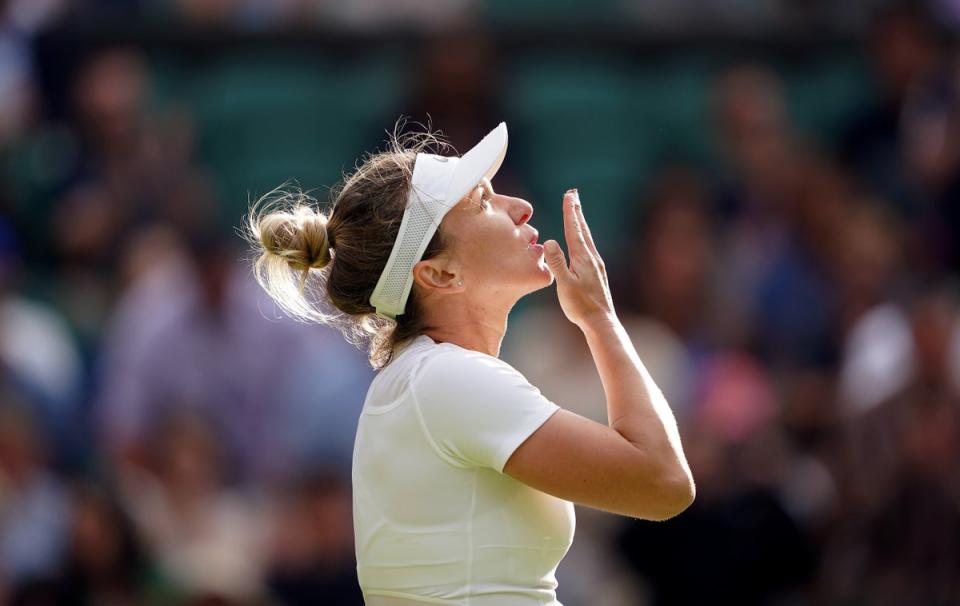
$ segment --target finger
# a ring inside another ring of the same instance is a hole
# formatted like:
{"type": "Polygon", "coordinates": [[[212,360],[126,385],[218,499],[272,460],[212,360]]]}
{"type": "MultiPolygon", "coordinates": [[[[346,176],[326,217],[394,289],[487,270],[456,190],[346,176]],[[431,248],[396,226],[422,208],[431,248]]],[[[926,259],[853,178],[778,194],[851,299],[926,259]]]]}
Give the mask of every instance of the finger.
{"type": "Polygon", "coordinates": [[[577,217],[581,227],[581,232],[584,236],[584,239],[589,250],[600,260],[600,255],[593,239],[592,234],[584,216],[582,209],[582,205],[579,200],[579,195],[576,191],[576,200],[575,209],[577,217]]]}
{"type": "Polygon", "coordinates": [[[564,231],[569,253],[572,261],[574,257],[578,257],[587,254],[589,250],[584,239],[581,225],[576,215],[575,203],[576,199],[576,192],[573,190],[569,190],[564,194],[563,205],[563,209],[564,231]]]}
{"type": "Polygon", "coordinates": [[[556,240],[548,240],[544,242],[544,256],[548,266],[558,281],[564,281],[572,277],[567,267],[563,252],[559,244],[556,240]]]}

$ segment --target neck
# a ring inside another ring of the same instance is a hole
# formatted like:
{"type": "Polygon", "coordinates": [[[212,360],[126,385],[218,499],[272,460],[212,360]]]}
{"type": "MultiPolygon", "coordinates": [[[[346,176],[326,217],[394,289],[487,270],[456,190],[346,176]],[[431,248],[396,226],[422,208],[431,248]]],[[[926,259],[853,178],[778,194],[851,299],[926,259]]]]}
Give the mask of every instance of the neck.
{"type": "Polygon", "coordinates": [[[458,301],[451,297],[452,301],[445,302],[444,308],[430,310],[426,315],[426,324],[434,328],[428,329],[425,334],[435,341],[455,344],[466,349],[482,352],[494,357],[499,357],[500,348],[507,326],[508,316],[512,306],[476,304],[458,301]]]}

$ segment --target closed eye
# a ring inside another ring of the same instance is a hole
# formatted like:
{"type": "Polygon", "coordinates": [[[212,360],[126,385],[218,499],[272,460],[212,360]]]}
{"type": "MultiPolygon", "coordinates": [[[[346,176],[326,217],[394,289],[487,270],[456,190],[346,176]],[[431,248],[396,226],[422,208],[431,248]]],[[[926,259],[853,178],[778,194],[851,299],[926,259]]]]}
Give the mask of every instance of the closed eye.
{"type": "Polygon", "coordinates": [[[477,204],[481,210],[486,210],[491,205],[492,201],[491,197],[488,195],[488,191],[482,182],[473,192],[479,191],[480,193],[479,200],[477,204]]]}
{"type": "Polygon", "coordinates": [[[485,177],[481,183],[482,190],[486,197],[481,200],[484,201],[489,205],[492,204],[492,200],[494,192],[493,191],[492,185],[488,179],[485,177]]]}

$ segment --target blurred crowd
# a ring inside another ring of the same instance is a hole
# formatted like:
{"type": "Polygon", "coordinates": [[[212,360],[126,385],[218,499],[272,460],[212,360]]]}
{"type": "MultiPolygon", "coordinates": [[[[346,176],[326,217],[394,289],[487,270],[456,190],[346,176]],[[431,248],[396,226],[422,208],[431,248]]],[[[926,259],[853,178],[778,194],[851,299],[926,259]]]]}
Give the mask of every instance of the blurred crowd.
{"type": "MultiPolygon", "coordinates": [[[[508,0],[337,0],[3,0],[13,21],[35,27],[51,20],[67,18],[88,24],[130,19],[148,23],[190,28],[228,28],[249,31],[285,30],[316,26],[357,31],[384,31],[393,29],[438,30],[466,20],[480,19],[499,24],[545,25],[559,23],[613,27],[620,25],[673,34],[697,33],[709,35],[721,32],[752,33],[773,30],[787,32],[803,31],[845,33],[862,31],[876,10],[890,4],[889,0],[854,0],[838,3],[827,0],[634,0],[529,0],[519,3],[508,0]]],[[[924,4],[939,21],[952,27],[960,25],[960,7],[952,0],[925,0],[924,4]]]]}
{"type": "MultiPolygon", "coordinates": [[[[734,63],[715,73],[708,102],[717,155],[709,165],[666,161],[638,187],[622,225],[631,247],[607,261],[615,304],[642,357],[674,409],[697,485],[697,501],[679,517],[657,524],[579,508],[575,543],[558,569],[558,596],[566,606],[715,604],[946,605],[960,603],[960,47],[941,29],[954,3],[934,3],[939,22],[909,6],[879,13],[861,35],[875,93],[827,140],[810,137],[791,118],[783,80],[763,60],[734,63]]],[[[93,2],[0,1],[0,603],[24,606],[83,604],[359,605],[351,517],[350,467],[356,421],[373,372],[363,355],[330,329],[291,322],[255,285],[240,237],[225,229],[214,176],[197,152],[196,127],[188,108],[151,105],[152,64],[134,45],[106,47],[84,58],[68,83],[47,87],[34,64],[32,35],[93,2]]],[[[512,316],[501,354],[557,404],[606,424],[603,388],[581,333],[564,318],[549,288],[512,316]]],[[[438,51],[419,68],[429,75],[396,114],[429,115],[461,150],[505,117],[485,82],[497,75],[476,55],[477,39],[465,41],[459,62],[438,51]]],[[[202,20],[241,14],[255,23],[309,2],[117,2],[112,10],[152,10],[202,20]]],[[[500,192],[523,191],[523,172],[508,162],[494,184],[500,192]]],[[[327,5],[379,11],[375,1],[327,5]]],[[[584,197],[587,221],[603,202],[584,197]]]]}
{"type": "MultiPolygon", "coordinates": [[[[711,107],[722,157],[711,172],[680,164],[666,165],[638,194],[632,253],[617,259],[613,298],[640,352],[675,410],[698,489],[696,503],[679,517],[658,525],[579,511],[577,540],[557,576],[593,569],[576,598],[583,604],[602,578],[624,588],[617,596],[641,592],[657,604],[960,604],[960,301],[957,281],[960,256],[960,84],[956,46],[942,43],[917,15],[906,11],[878,18],[864,40],[878,92],[827,145],[811,143],[790,121],[781,81],[761,64],[736,65],[717,76],[711,107]],[[596,557],[613,549],[618,567],[596,557]]],[[[556,306],[542,306],[509,331],[515,363],[549,397],[602,423],[606,414],[602,388],[581,334],[567,325],[556,306]]],[[[589,221],[592,200],[583,200],[589,221]]]]}

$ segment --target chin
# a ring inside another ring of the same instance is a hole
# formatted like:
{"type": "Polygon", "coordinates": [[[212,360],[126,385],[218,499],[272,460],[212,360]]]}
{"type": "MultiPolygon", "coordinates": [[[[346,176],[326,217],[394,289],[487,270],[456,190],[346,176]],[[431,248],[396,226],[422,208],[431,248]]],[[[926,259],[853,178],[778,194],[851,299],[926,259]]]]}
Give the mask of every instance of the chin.
{"type": "Polygon", "coordinates": [[[532,287],[529,292],[533,292],[549,286],[553,284],[555,277],[546,265],[544,261],[540,266],[539,270],[534,278],[531,278],[532,287]]]}
{"type": "Polygon", "coordinates": [[[518,276],[518,280],[512,281],[513,285],[520,294],[521,297],[540,290],[553,284],[555,277],[546,264],[545,260],[541,257],[539,261],[532,265],[526,263],[521,267],[502,268],[501,273],[504,274],[518,276]]]}

